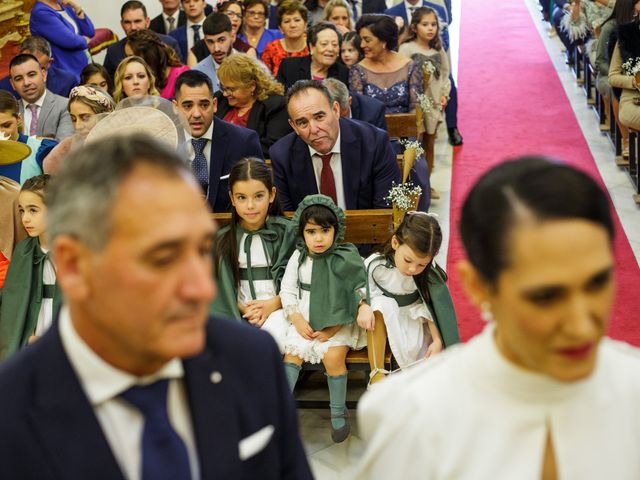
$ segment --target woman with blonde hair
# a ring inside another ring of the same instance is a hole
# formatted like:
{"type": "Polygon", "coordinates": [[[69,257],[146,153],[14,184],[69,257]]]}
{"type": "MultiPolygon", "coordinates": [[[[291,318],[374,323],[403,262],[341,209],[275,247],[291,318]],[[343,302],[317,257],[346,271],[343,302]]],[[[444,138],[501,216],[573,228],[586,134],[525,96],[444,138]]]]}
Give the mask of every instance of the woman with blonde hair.
{"type": "Polygon", "coordinates": [[[220,90],[215,95],[219,104],[215,115],[225,121],[247,128],[255,130],[259,135],[264,155],[268,159],[268,151],[271,145],[285,135],[291,132],[284,96],[284,87],[269,74],[261,63],[245,54],[238,53],[227,57],[220,66],[217,73],[220,84],[220,90]]]}
{"type": "Polygon", "coordinates": [[[124,99],[123,98],[150,95],[159,95],[156,85],[156,79],[150,68],[143,58],[136,56],[130,56],[124,58],[117,67],[114,80],[115,85],[113,98],[117,103],[124,99]]]}
{"type": "Polygon", "coordinates": [[[323,21],[331,22],[338,28],[339,32],[343,35],[348,32],[354,30],[354,27],[352,15],[352,11],[348,3],[344,0],[330,0],[325,6],[323,14],[323,21]]]}

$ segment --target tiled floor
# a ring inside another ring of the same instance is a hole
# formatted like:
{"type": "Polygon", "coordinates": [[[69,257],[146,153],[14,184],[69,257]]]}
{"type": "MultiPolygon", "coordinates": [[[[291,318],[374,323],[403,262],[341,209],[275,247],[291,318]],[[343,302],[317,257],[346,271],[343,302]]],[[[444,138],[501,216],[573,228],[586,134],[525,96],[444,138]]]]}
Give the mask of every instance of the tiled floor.
{"type": "MultiPolygon", "coordinates": [[[[545,24],[541,23],[536,0],[520,0],[527,4],[576,114],[579,123],[594,157],[601,175],[612,197],[614,204],[637,260],[640,260],[640,210],[633,200],[633,187],[626,173],[615,165],[613,148],[606,136],[600,132],[596,116],[587,104],[582,88],[577,86],[574,77],[565,62],[560,40],[549,37],[545,24]]],[[[333,444],[330,437],[329,421],[329,411],[300,409],[299,416],[302,437],[316,480],[335,480],[348,479],[365,446],[358,434],[355,418],[355,411],[351,411],[352,436],[342,444],[333,444]]],[[[447,133],[444,125],[439,132],[436,148],[436,166],[431,178],[432,184],[441,195],[441,199],[433,203],[431,210],[438,214],[443,231],[443,246],[436,260],[442,265],[446,265],[446,257],[450,231],[449,214],[451,179],[452,149],[447,142],[447,133]]],[[[323,376],[317,375],[310,379],[300,394],[301,398],[329,398],[323,376]]],[[[453,2],[455,23],[449,28],[452,39],[454,71],[457,71],[457,51],[460,15],[460,2],[453,2]]],[[[361,378],[350,379],[349,390],[349,399],[358,398],[364,390],[365,379],[361,378]]],[[[462,135],[465,129],[461,125],[462,135]]]]}

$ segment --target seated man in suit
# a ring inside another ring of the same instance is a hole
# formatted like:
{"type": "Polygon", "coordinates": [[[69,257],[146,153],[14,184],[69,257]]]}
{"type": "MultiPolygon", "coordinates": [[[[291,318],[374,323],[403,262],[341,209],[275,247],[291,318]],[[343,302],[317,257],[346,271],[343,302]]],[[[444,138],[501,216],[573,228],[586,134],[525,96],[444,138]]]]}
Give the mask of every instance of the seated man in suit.
{"type": "MultiPolygon", "coordinates": [[[[150,18],[148,17],[145,5],[141,2],[137,0],[129,0],[122,5],[121,10],[121,25],[127,37],[136,31],[141,30],[148,29],[150,24],[150,18]]],[[[128,38],[124,37],[116,43],[108,47],[103,65],[112,77],[113,77],[120,62],[127,56],[125,52],[125,45],[128,38]]],[[[161,41],[173,48],[180,57],[182,54],[177,41],[173,38],[167,35],[159,34],[161,41]]]]}
{"type": "Polygon", "coordinates": [[[30,136],[37,136],[54,138],[59,141],[74,134],[74,130],[69,113],[67,109],[68,100],[47,90],[45,84],[47,77],[47,72],[40,64],[35,56],[23,53],[13,58],[10,63],[10,81],[13,88],[19,95],[20,113],[23,120],[23,134],[30,136]]]}
{"type": "Polygon", "coordinates": [[[366,123],[340,117],[340,106],[333,99],[329,91],[321,82],[313,80],[300,80],[286,94],[290,126],[295,130],[274,144],[269,151],[278,194],[285,210],[295,210],[299,202],[307,195],[321,193],[332,197],[335,203],[343,209],[360,209],[389,208],[385,200],[393,182],[400,182],[400,172],[386,132],[366,123]]]}
{"type": "Polygon", "coordinates": [[[232,25],[228,16],[223,13],[216,12],[207,16],[203,24],[204,41],[209,53],[206,58],[194,66],[193,68],[206,74],[212,81],[214,93],[220,89],[217,71],[223,60],[233,53],[237,53],[233,48],[233,42],[232,25]]]}
{"type": "Polygon", "coordinates": [[[340,117],[350,118],[366,122],[371,124],[386,131],[387,129],[385,118],[385,105],[377,99],[364,96],[354,92],[350,92],[345,84],[334,78],[328,78],[323,80],[323,84],[328,88],[333,98],[340,106],[340,117]]]}
{"type": "Polygon", "coordinates": [[[32,345],[5,362],[0,369],[0,391],[7,393],[0,397],[0,471],[5,479],[37,480],[56,477],[69,480],[110,479],[175,480],[205,478],[244,479],[312,479],[298,432],[296,414],[277,346],[268,333],[231,320],[207,317],[208,305],[215,295],[211,254],[215,228],[199,190],[181,156],[147,136],[137,134],[101,139],[71,155],[52,183],[47,199],[51,247],[65,303],[51,329],[32,345]]]}
{"type": "Polygon", "coordinates": [[[207,5],[205,0],[181,0],[183,9],[186,15],[186,24],[171,32],[170,36],[177,40],[181,50],[181,58],[183,63],[187,64],[188,55],[194,45],[198,43],[202,38],[202,26],[206,17],[205,8],[207,5]]]}
{"type": "Polygon", "coordinates": [[[174,103],[182,111],[189,123],[192,148],[189,160],[193,171],[211,207],[214,212],[226,212],[231,208],[228,185],[228,174],[235,163],[245,157],[263,158],[259,137],[255,131],[233,125],[215,117],[217,103],[209,77],[201,72],[192,70],[181,73],[176,82],[174,103]]]}
{"type": "MultiPolygon", "coordinates": [[[[78,84],[74,75],[64,70],[54,67],[54,59],[51,55],[51,48],[49,42],[44,38],[40,36],[33,36],[28,38],[21,44],[19,53],[27,53],[36,57],[41,67],[47,71],[47,77],[46,86],[48,90],[57,95],[64,97],[68,97],[71,89],[78,84]]],[[[0,80],[0,89],[10,91],[16,98],[20,98],[13,88],[12,88],[9,75],[0,80]]]]}

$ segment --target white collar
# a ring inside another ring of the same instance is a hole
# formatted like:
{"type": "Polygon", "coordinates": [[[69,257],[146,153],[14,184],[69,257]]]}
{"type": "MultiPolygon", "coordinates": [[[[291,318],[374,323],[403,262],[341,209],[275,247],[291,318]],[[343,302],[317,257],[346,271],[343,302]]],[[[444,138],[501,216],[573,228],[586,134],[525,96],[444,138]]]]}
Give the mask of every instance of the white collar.
{"type": "Polygon", "coordinates": [[[170,17],[176,19],[176,27],[177,25],[177,21],[179,16],[180,10],[181,9],[177,9],[172,15],[169,15],[163,12],[162,13],[163,17],[165,21],[170,17]]]}
{"type": "MultiPolygon", "coordinates": [[[[341,152],[340,146],[341,142],[341,134],[340,130],[339,130],[337,139],[332,149],[328,153],[336,154],[340,154],[341,152]]],[[[313,148],[309,145],[308,146],[311,158],[315,155],[321,156],[324,155],[318,152],[313,148]]]]}
{"type": "MultiPolygon", "coordinates": [[[[198,139],[202,139],[203,138],[209,140],[209,142],[212,142],[212,138],[215,120],[215,115],[212,120],[211,124],[207,131],[202,136],[198,137],[198,139]]],[[[196,137],[191,137],[192,139],[196,137]]]]}
{"type": "Polygon", "coordinates": [[[46,94],[47,94],[47,90],[45,87],[45,90],[43,94],[37,101],[32,103],[28,102],[23,99],[20,100],[22,100],[24,109],[26,110],[28,105],[30,104],[34,104],[41,108],[42,108],[46,94]]]}
{"type": "Polygon", "coordinates": [[[202,26],[206,17],[205,17],[199,22],[192,22],[189,20],[187,20],[186,27],[187,25],[187,29],[189,29],[194,25],[198,25],[202,26]]]}
{"type": "Polygon", "coordinates": [[[160,378],[181,378],[185,375],[181,360],[177,358],[170,360],[154,374],[143,377],[138,377],[115,367],[109,364],[91,349],[76,331],[71,320],[69,309],[65,304],[60,310],[59,319],[59,329],[62,344],[72,366],[77,375],[90,402],[95,406],[114,398],[132,386],[138,384],[148,384],[160,378]]]}

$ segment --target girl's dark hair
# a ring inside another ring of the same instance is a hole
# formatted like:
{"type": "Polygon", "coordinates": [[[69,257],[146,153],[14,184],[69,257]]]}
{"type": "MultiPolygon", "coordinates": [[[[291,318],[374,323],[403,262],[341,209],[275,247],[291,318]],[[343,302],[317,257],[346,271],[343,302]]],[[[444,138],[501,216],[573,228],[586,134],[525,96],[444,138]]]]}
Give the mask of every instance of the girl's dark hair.
{"type": "Polygon", "coordinates": [[[167,77],[165,73],[166,67],[174,67],[181,66],[182,64],[174,49],[163,43],[154,31],[147,30],[138,30],[130,35],[127,39],[127,45],[129,45],[135,55],[143,58],[148,65],[155,77],[156,81],[156,89],[161,90],[167,85],[167,77]]]}
{"type": "Polygon", "coordinates": [[[359,35],[362,28],[366,28],[370,30],[373,35],[386,44],[387,51],[396,51],[398,46],[399,30],[397,25],[391,16],[382,14],[364,14],[358,21],[355,29],[359,35]]]}
{"type": "Polygon", "coordinates": [[[10,92],[6,90],[0,90],[0,112],[9,112],[13,117],[17,118],[19,114],[19,106],[18,102],[14,96],[10,92]]]}
{"type": "Polygon", "coordinates": [[[584,173],[567,165],[541,157],[522,157],[501,164],[483,175],[475,184],[464,202],[459,228],[461,238],[470,262],[491,285],[495,286],[500,273],[509,266],[511,249],[509,244],[511,231],[523,217],[532,217],[538,221],[572,219],[583,219],[601,226],[606,230],[611,241],[615,233],[607,196],[594,180],[584,173]]]}
{"type": "Polygon", "coordinates": [[[47,187],[52,177],[48,174],[44,174],[36,176],[30,178],[25,181],[21,188],[20,192],[28,191],[38,195],[43,199],[46,192],[47,187]]]}
{"type": "Polygon", "coordinates": [[[616,0],[616,2],[611,15],[607,20],[611,19],[615,20],[617,25],[623,25],[631,22],[635,20],[635,9],[634,11],[635,4],[639,2],[640,0],[616,0]]]}
{"type": "Polygon", "coordinates": [[[111,76],[103,65],[95,63],[90,63],[86,66],[85,66],[80,75],[80,85],[87,85],[90,77],[96,74],[101,74],[107,83],[107,92],[109,95],[113,95],[114,88],[114,84],[113,80],[111,76]]]}
{"type": "MultiPolygon", "coordinates": [[[[241,220],[235,208],[231,205],[231,217],[230,228],[224,234],[217,238],[214,248],[214,266],[217,267],[223,260],[228,260],[233,274],[235,285],[238,286],[240,281],[237,244],[236,238],[237,226],[241,220]]],[[[261,160],[253,157],[248,157],[242,159],[233,166],[229,174],[229,190],[231,194],[234,184],[240,181],[254,180],[261,181],[270,194],[275,184],[274,183],[270,167],[261,160]]],[[[273,216],[283,216],[283,211],[276,192],[274,200],[270,205],[268,211],[268,215],[273,216]]]]}
{"type": "Polygon", "coordinates": [[[335,232],[337,235],[338,219],[332,210],[325,206],[316,204],[308,207],[301,213],[298,229],[298,233],[299,237],[304,238],[304,230],[308,222],[312,221],[316,224],[324,228],[334,227],[335,232]]]}
{"type": "Polygon", "coordinates": [[[440,50],[443,48],[440,33],[440,25],[438,16],[435,10],[429,7],[420,7],[413,12],[409,28],[409,35],[403,43],[414,41],[417,39],[417,32],[415,31],[425,15],[433,14],[436,19],[437,25],[437,32],[433,39],[429,41],[429,47],[435,50],[440,50]]]}
{"type": "Polygon", "coordinates": [[[364,53],[361,46],[361,39],[356,31],[349,31],[343,36],[342,43],[344,46],[344,43],[351,43],[355,47],[358,52],[360,61],[364,57],[364,53]]]}
{"type": "MultiPolygon", "coordinates": [[[[422,256],[431,256],[432,259],[423,271],[419,274],[413,276],[415,283],[426,302],[429,300],[428,281],[429,272],[433,263],[435,257],[438,253],[442,243],[442,232],[439,224],[435,217],[421,212],[408,213],[395,231],[394,235],[400,245],[408,245],[413,251],[422,256]]],[[[378,250],[386,257],[393,257],[394,253],[391,238],[378,250]]]]}

